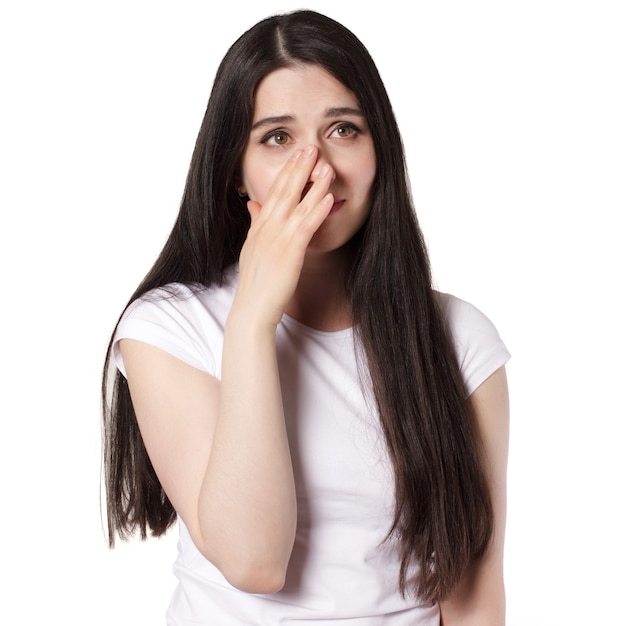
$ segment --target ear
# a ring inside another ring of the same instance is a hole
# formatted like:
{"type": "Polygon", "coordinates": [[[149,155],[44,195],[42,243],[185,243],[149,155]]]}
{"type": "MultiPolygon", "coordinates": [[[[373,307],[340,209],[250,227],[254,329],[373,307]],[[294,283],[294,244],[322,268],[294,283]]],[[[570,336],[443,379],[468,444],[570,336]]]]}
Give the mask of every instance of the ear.
{"type": "Polygon", "coordinates": [[[247,192],[243,183],[242,178],[240,172],[236,172],[238,173],[235,175],[233,183],[237,192],[239,196],[243,198],[247,196],[247,192]]]}

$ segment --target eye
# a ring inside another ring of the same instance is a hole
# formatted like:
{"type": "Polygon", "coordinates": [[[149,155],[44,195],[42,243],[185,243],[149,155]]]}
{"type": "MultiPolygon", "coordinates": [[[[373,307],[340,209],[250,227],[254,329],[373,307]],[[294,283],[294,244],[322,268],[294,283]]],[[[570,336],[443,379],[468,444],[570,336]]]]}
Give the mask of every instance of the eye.
{"type": "Polygon", "coordinates": [[[355,134],[360,132],[360,129],[353,124],[349,123],[342,123],[337,125],[333,131],[333,133],[340,138],[349,138],[355,134]]]}
{"type": "Polygon", "coordinates": [[[287,143],[289,139],[289,137],[286,133],[278,132],[273,135],[273,139],[276,144],[283,145],[287,143]]]}
{"type": "Polygon", "coordinates": [[[279,145],[285,145],[289,143],[290,137],[285,131],[276,130],[269,133],[262,138],[261,141],[262,144],[279,145]]]}

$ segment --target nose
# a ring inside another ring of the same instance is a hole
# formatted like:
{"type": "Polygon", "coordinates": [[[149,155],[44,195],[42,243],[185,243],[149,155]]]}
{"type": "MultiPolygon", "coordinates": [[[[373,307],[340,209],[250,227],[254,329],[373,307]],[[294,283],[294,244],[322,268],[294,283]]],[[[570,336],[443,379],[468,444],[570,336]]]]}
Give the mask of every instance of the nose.
{"type": "Polygon", "coordinates": [[[311,144],[316,146],[317,150],[317,160],[311,174],[309,181],[309,186],[318,178],[324,165],[328,164],[332,169],[336,177],[336,171],[329,157],[321,147],[317,144],[311,144]]]}
{"type": "Polygon", "coordinates": [[[335,171],[329,160],[320,148],[318,144],[310,144],[316,146],[317,150],[317,159],[312,171],[307,182],[302,191],[301,200],[305,197],[311,187],[321,174],[322,168],[327,164],[331,166],[333,173],[333,180],[336,175],[335,171]]]}

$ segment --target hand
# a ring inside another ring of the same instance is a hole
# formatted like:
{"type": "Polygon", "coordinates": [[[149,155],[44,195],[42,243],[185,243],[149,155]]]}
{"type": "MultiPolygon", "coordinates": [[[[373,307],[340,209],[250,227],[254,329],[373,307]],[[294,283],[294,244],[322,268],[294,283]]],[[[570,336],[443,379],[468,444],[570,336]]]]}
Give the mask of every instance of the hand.
{"type": "Polygon", "coordinates": [[[247,202],[251,218],[251,225],[240,255],[240,279],[233,308],[240,306],[243,311],[254,314],[258,322],[276,327],[296,289],[304,261],[306,250],[314,234],[328,215],[334,201],[329,189],[335,175],[331,166],[317,162],[317,148],[312,147],[294,152],[277,177],[271,188],[263,205],[253,200],[247,202]],[[303,198],[303,192],[308,182],[313,183],[303,198]]]}

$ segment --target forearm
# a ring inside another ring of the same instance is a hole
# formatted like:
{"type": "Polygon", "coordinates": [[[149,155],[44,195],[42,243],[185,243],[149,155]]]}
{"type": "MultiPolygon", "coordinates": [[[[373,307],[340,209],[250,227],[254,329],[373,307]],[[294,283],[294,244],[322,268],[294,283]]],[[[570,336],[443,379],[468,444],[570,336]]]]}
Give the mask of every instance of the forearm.
{"type": "Polygon", "coordinates": [[[465,572],[458,586],[447,599],[440,604],[442,626],[504,626],[506,608],[503,565],[506,513],[506,473],[508,453],[508,431],[509,417],[508,396],[505,370],[501,367],[479,387],[470,398],[470,405],[475,414],[481,435],[484,452],[485,473],[489,483],[494,514],[494,532],[489,549],[483,557],[465,572]]]}
{"type": "Polygon", "coordinates": [[[333,195],[328,191],[335,174],[330,166],[317,175],[313,170],[318,152],[311,146],[307,151],[298,150],[289,158],[260,204],[254,193],[248,203],[251,225],[240,254],[237,290],[225,329],[219,407],[211,450],[199,497],[198,520],[203,551],[234,585],[251,592],[274,590],[282,585],[294,542],[297,512],[294,480],[283,409],[275,342],[276,327],[297,288],[308,244],[333,205],[333,195]],[[314,182],[305,196],[302,189],[313,176],[314,182]]]}
{"type": "Polygon", "coordinates": [[[280,587],[293,545],[296,522],[296,498],[290,454],[284,419],[275,345],[275,330],[270,326],[257,326],[251,316],[233,311],[227,323],[224,340],[219,418],[216,425],[211,452],[199,499],[199,524],[209,556],[233,584],[251,591],[269,591],[280,587]]]}
{"type": "Polygon", "coordinates": [[[473,585],[461,585],[461,589],[457,590],[454,597],[441,603],[441,626],[505,626],[505,616],[506,612],[504,588],[501,581],[493,581],[488,588],[478,592],[473,585]]]}

